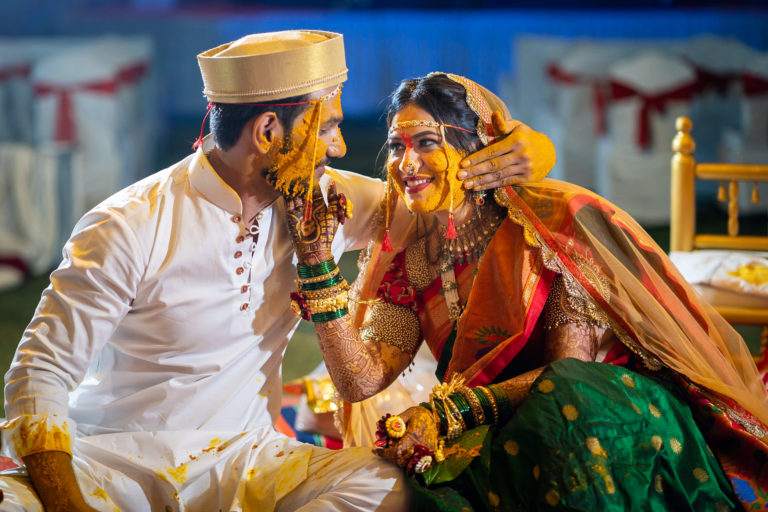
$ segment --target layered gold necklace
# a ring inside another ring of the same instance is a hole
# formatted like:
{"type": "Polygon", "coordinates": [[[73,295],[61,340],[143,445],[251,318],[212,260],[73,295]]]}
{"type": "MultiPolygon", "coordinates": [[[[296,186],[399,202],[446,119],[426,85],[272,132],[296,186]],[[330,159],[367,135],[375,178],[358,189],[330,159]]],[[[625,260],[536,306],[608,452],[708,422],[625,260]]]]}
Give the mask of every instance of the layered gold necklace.
{"type": "Polygon", "coordinates": [[[438,229],[439,238],[436,260],[430,262],[437,270],[441,278],[443,293],[449,313],[449,317],[453,320],[457,320],[463,311],[454,270],[454,263],[460,263],[471,262],[480,259],[484,253],[488,244],[505,217],[505,210],[494,203],[490,201],[478,208],[477,213],[456,228],[457,235],[455,239],[445,239],[445,226],[440,225],[438,229]]]}

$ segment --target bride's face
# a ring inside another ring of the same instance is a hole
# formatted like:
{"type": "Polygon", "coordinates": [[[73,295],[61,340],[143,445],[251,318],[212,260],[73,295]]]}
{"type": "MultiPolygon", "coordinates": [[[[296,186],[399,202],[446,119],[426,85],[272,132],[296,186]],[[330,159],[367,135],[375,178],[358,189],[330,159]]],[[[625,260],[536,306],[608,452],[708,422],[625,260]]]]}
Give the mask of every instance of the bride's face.
{"type": "Polygon", "coordinates": [[[410,121],[435,121],[434,117],[423,109],[410,103],[394,115],[391,126],[396,128],[390,131],[387,144],[388,150],[387,170],[392,178],[394,186],[410,210],[419,213],[428,213],[450,209],[452,195],[454,208],[463,201],[465,193],[456,175],[462,155],[446,141],[444,147],[439,127],[423,126],[403,126],[399,123],[410,121]]]}

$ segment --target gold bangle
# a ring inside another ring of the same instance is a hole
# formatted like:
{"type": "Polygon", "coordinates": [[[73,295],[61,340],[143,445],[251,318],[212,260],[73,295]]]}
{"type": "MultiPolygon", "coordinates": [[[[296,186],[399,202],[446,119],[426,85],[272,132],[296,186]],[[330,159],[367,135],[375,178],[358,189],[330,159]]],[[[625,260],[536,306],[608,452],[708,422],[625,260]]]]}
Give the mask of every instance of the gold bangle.
{"type": "Polygon", "coordinates": [[[349,290],[349,285],[345,279],[342,282],[327,288],[323,288],[319,290],[305,290],[301,292],[307,300],[313,300],[329,298],[349,290]]]}
{"type": "Polygon", "coordinates": [[[345,291],[331,297],[319,299],[305,299],[307,310],[312,314],[336,311],[347,308],[348,306],[348,296],[346,291],[345,291]]]}
{"type": "Polygon", "coordinates": [[[476,386],[483,394],[487,396],[491,404],[492,412],[494,417],[493,422],[494,425],[498,424],[499,418],[499,411],[497,403],[494,395],[489,389],[484,386],[476,386]]]}
{"type": "Polygon", "coordinates": [[[326,274],[319,276],[308,278],[298,278],[297,281],[301,284],[310,284],[320,282],[331,278],[335,276],[339,273],[339,268],[337,267],[332,270],[326,274]]]}
{"type": "Polygon", "coordinates": [[[455,404],[450,398],[447,397],[443,399],[444,403],[447,403],[450,410],[450,414],[455,418],[460,426],[461,430],[456,437],[462,433],[467,430],[466,424],[458,408],[455,404]]]}
{"type": "Polygon", "coordinates": [[[461,385],[458,389],[458,392],[468,401],[474,417],[476,427],[485,423],[485,415],[481,404],[479,400],[472,390],[466,386],[461,385]]]}

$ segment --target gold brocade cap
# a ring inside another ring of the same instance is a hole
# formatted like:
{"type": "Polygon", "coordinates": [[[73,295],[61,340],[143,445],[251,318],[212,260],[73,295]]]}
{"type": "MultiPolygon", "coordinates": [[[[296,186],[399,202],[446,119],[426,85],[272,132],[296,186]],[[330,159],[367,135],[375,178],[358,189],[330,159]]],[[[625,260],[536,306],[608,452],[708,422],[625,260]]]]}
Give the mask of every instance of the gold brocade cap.
{"type": "Polygon", "coordinates": [[[312,30],[291,30],[285,31],[253,34],[206,51],[197,56],[202,75],[204,87],[203,93],[210,101],[220,103],[251,103],[271,101],[306,94],[340,84],[347,79],[347,70],[342,35],[338,33],[312,30]]]}

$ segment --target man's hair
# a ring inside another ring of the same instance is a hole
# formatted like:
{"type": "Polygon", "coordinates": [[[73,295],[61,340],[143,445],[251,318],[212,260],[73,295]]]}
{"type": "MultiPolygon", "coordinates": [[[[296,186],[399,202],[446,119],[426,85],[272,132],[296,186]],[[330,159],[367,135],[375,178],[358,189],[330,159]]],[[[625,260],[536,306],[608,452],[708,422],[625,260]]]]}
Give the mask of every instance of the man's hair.
{"type": "Polygon", "coordinates": [[[223,150],[228,150],[237,142],[245,125],[252,119],[266,112],[274,112],[287,133],[291,128],[296,118],[312,106],[307,103],[298,105],[278,106],[270,106],[288,103],[301,103],[309,100],[309,94],[267,102],[257,105],[247,105],[220,103],[214,103],[209,116],[210,130],[217,146],[223,150]]]}
{"type": "Polygon", "coordinates": [[[469,133],[460,130],[446,128],[445,133],[447,141],[454,147],[467,153],[471,153],[481,148],[482,144],[475,132],[477,128],[478,116],[471,109],[466,101],[466,91],[464,87],[444,74],[435,74],[427,76],[402,81],[392,94],[387,111],[387,127],[391,124],[394,115],[409,104],[414,104],[428,112],[438,122],[461,127],[473,131],[469,133]]]}

